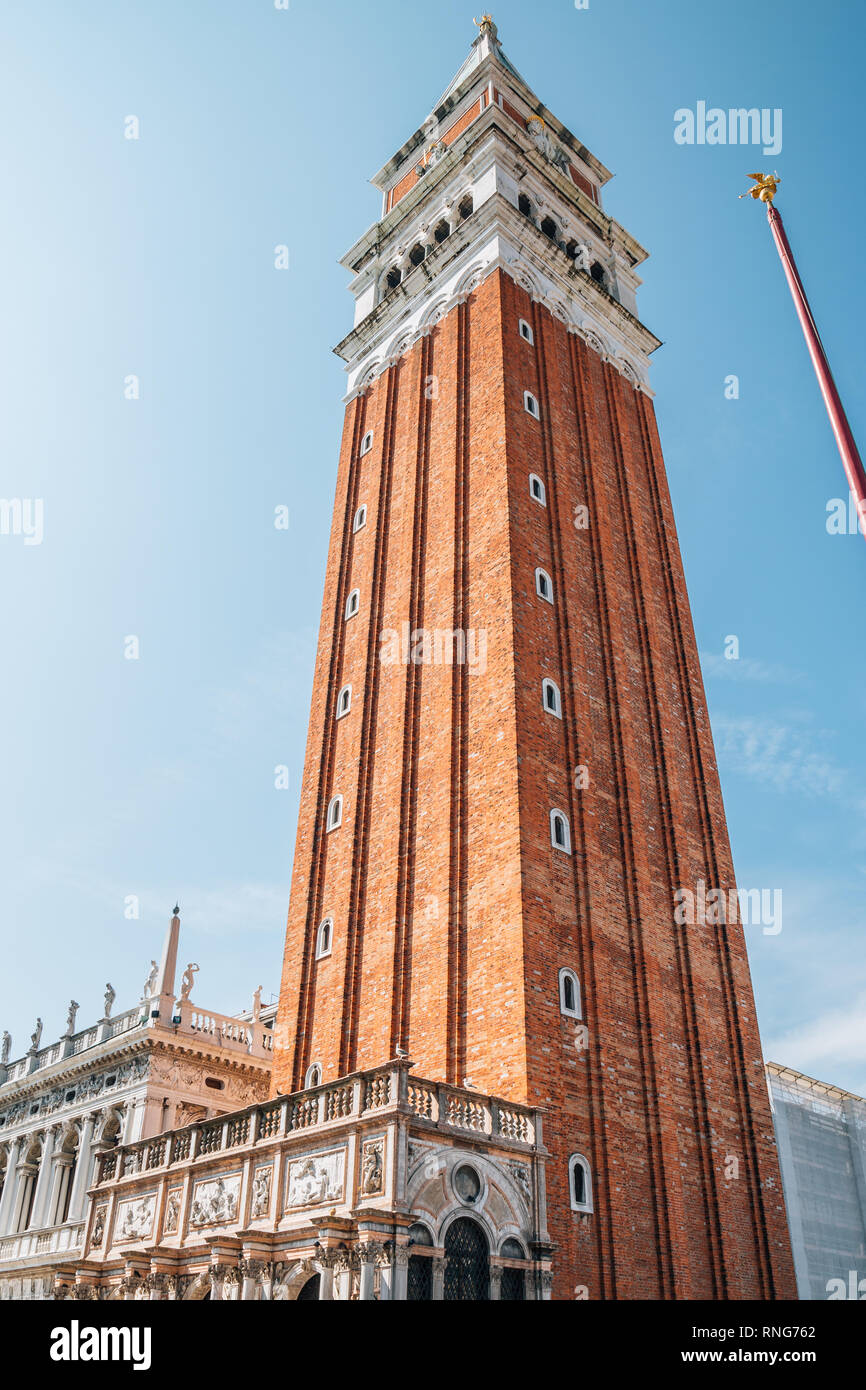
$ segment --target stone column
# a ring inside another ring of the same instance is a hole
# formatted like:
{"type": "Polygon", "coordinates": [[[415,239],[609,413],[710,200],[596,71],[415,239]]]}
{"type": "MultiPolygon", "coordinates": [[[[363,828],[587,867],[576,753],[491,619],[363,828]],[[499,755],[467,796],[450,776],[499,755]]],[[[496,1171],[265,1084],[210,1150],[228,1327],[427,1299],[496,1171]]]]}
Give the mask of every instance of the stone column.
{"type": "Polygon", "coordinates": [[[320,1301],[332,1301],[334,1297],[334,1269],[339,1257],[337,1250],[322,1250],[317,1259],[321,1267],[320,1278],[320,1290],[319,1297],[320,1301]]]}
{"type": "Polygon", "coordinates": [[[500,1301],[500,1292],[502,1272],[502,1267],[491,1264],[489,1271],[489,1283],[490,1289],[489,1293],[490,1301],[500,1301]]]}
{"type": "Polygon", "coordinates": [[[59,1127],[55,1125],[48,1129],[44,1137],[30,1224],[31,1229],[39,1229],[44,1225],[53,1167],[51,1160],[53,1154],[59,1127]]]}
{"type": "Polygon", "coordinates": [[[244,1301],[255,1301],[258,1297],[258,1288],[265,1270],[265,1265],[263,1261],[255,1259],[244,1259],[240,1261],[239,1270],[242,1279],[240,1297],[244,1301]]]}
{"type": "Polygon", "coordinates": [[[144,1139],[151,1138],[161,1133],[167,1126],[163,1121],[165,1107],[161,1096],[149,1096],[140,1102],[143,1109],[143,1115],[139,1138],[144,1139]]]}
{"type": "Polygon", "coordinates": [[[395,1245],[393,1259],[393,1269],[391,1285],[391,1299],[395,1301],[406,1301],[408,1296],[408,1267],[410,1251],[408,1245],[395,1245]]]}
{"type": "Polygon", "coordinates": [[[81,1220],[83,1215],[85,1198],[93,1162],[92,1141],[96,1115],[91,1113],[84,1118],[79,1138],[75,1171],[73,1177],[73,1183],[68,1212],[68,1221],[73,1222],[81,1220]]]}
{"type": "Polygon", "coordinates": [[[433,1271],[432,1276],[432,1301],[444,1301],[445,1255],[432,1256],[433,1271]]]}
{"type": "Polygon", "coordinates": [[[145,1283],[148,1293],[148,1299],[151,1301],[162,1301],[165,1297],[165,1277],[162,1273],[152,1272],[145,1277],[145,1283]]]}
{"type": "Polygon", "coordinates": [[[70,1153],[57,1152],[53,1155],[52,1162],[53,1171],[50,1189],[50,1194],[46,1208],[45,1225],[53,1227],[61,1223],[66,1191],[66,1185],[70,1179],[70,1171],[74,1162],[74,1156],[70,1153]]]}
{"type": "Polygon", "coordinates": [[[388,1247],[393,1243],[389,1242],[389,1246],[381,1246],[377,1261],[380,1272],[380,1301],[391,1301],[393,1297],[393,1257],[392,1250],[388,1247]]]}
{"type": "Polygon", "coordinates": [[[135,1134],[136,1122],[140,1106],[144,1103],[144,1097],[139,1097],[126,1103],[126,1112],[123,1119],[121,1136],[119,1142],[121,1146],[134,1142],[140,1135],[135,1134]]]}
{"type": "Polygon", "coordinates": [[[382,1248],[379,1242],[369,1241],[358,1245],[357,1252],[360,1264],[359,1301],[370,1301],[374,1300],[375,1274],[375,1265],[382,1248]]]}
{"type": "Polygon", "coordinates": [[[19,1179],[18,1162],[22,1141],[19,1137],[11,1143],[8,1150],[6,1168],[6,1174],[2,1194],[0,1198],[0,1237],[7,1235],[10,1229],[12,1212],[19,1179]]]}
{"type": "Polygon", "coordinates": [[[30,1183],[36,1181],[37,1169],[35,1165],[22,1162],[17,1165],[16,1174],[14,1202],[11,1208],[10,1234],[16,1234],[20,1232],[27,1204],[29,1200],[30,1183]]]}

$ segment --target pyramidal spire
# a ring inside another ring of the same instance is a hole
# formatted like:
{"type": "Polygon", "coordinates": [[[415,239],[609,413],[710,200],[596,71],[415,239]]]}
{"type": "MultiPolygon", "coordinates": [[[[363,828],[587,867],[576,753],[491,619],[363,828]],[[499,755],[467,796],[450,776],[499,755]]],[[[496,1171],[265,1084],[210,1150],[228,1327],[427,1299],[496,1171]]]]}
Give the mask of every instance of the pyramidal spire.
{"type": "Polygon", "coordinates": [[[498,30],[491,14],[483,14],[480,19],[472,20],[479,32],[473,43],[469,54],[462,64],[435,106],[434,111],[443,105],[452,93],[457,90],[471,73],[488,57],[492,57],[515,76],[524,81],[504,53],[498,35],[498,30]]]}

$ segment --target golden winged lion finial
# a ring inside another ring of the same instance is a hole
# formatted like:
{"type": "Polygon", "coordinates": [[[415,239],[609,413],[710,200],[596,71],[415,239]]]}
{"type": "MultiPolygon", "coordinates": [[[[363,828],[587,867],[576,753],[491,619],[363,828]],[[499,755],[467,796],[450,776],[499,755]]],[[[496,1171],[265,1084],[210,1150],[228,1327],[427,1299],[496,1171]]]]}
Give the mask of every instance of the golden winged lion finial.
{"type": "Polygon", "coordinates": [[[781,180],[777,174],[752,173],[748,176],[755,181],[754,186],[738,197],[742,198],[748,196],[770,204],[774,201],[781,180]]]}
{"type": "Polygon", "coordinates": [[[488,13],[484,13],[480,20],[473,18],[473,23],[479,30],[481,35],[487,33],[494,37],[497,35],[497,28],[494,22],[492,15],[488,13]]]}

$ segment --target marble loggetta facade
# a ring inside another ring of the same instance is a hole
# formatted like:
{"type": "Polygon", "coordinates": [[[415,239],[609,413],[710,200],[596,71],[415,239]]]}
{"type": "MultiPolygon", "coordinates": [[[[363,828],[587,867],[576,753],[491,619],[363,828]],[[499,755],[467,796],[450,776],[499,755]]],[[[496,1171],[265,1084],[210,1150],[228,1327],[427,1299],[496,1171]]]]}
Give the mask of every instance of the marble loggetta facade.
{"type": "Polygon", "coordinates": [[[56,1273],[55,1298],[412,1300],[460,1297],[461,1282],[483,1298],[540,1299],[549,1297],[551,1248],[545,1222],[544,1150],[540,1112],[477,1093],[412,1077],[409,1060],[398,1061],[102,1153],[92,1192],[82,1259],[56,1273]]]}
{"type": "Polygon", "coordinates": [[[104,1016],[86,1029],[75,1028],[77,1006],[70,1005],[66,1031],[60,1039],[42,1048],[39,1023],[24,1057],[0,1063],[0,1300],[53,1298],[56,1273],[82,1255],[88,1208],[88,1190],[96,1174],[99,1157],[121,1144],[150,1139],[165,1129],[197,1119],[206,1120],[268,1095],[274,1008],[255,1005],[244,1015],[230,1016],[199,1008],[190,997],[198,966],[188,965],[175,997],[180,922],[176,911],[166,934],[160,962],[153,961],[139,1001],[131,1008],[113,1015],[114,989],[106,985],[104,1016]]]}

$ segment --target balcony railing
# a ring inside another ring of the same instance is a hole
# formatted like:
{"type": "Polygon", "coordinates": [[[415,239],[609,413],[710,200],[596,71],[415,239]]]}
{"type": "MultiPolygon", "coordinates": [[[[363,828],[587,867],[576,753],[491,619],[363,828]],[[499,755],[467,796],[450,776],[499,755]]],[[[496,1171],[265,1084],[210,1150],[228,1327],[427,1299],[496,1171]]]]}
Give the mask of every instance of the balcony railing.
{"type": "MultiPolygon", "coordinates": [[[[0,1083],[4,1084],[24,1078],[70,1056],[75,1056],[109,1040],[116,1038],[139,1026],[168,1026],[168,1020],[149,1017],[143,1004],[138,1004],[132,1009],[58,1041],[34,1053],[30,1053],[8,1064],[4,1079],[0,1071],[0,1083]]],[[[196,1035],[214,1042],[221,1048],[267,1059],[271,1057],[273,1049],[273,1030],[260,1020],[242,1021],[235,1017],[200,1009],[187,1000],[178,1003],[176,1032],[196,1035]]]]}
{"type": "Polygon", "coordinates": [[[434,1129],[463,1132],[525,1149],[536,1145],[536,1112],[530,1108],[509,1103],[468,1090],[410,1077],[405,1064],[392,1064],[258,1104],[224,1116],[198,1122],[151,1139],[119,1147],[101,1155],[97,1185],[191,1161],[301,1132],[333,1127],[380,1110],[400,1110],[434,1129]]]}
{"type": "Polygon", "coordinates": [[[97,1024],[64,1038],[35,1053],[30,1053],[8,1065],[4,1082],[12,1082],[44,1069],[69,1056],[76,1056],[107,1040],[122,1035],[145,1021],[142,1006],[139,1005],[109,1020],[104,1020],[97,1024]]]}
{"type": "Polygon", "coordinates": [[[135,1027],[142,1020],[142,1005],[138,1006],[110,1020],[106,1036],[112,1038],[119,1036],[135,1027]]]}
{"type": "Polygon", "coordinates": [[[78,1251],[82,1248],[84,1237],[84,1222],[77,1222],[42,1230],[29,1230],[0,1239],[0,1263],[7,1261],[19,1262],[32,1257],[78,1251]]]}
{"type": "Polygon", "coordinates": [[[187,1001],[182,1001],[178,1007],[178,1032],[188,1032],[213,1039],[219,1046],[261,1057],[270,1056],[273,1045],[273,1031],[259,1021],[247,1022],[231,1016],[199,1009],[187,1001]]]}

